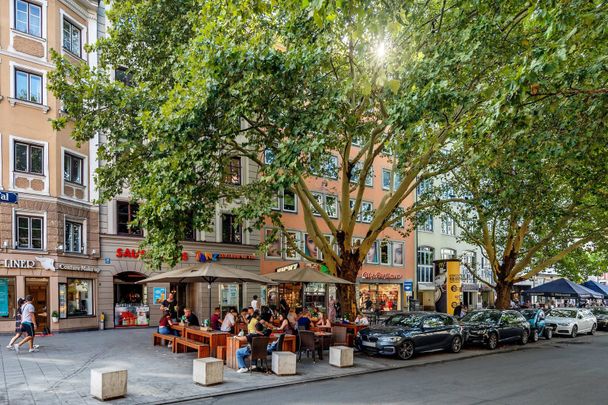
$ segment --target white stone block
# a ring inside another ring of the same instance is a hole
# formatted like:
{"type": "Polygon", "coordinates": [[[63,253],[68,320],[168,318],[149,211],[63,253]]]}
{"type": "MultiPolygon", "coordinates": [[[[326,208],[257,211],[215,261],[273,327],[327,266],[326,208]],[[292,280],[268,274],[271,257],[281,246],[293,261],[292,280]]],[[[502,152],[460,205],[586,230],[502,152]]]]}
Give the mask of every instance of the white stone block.
{"type": "Polygon", "coordinates": [[[224,367],[223,360],[211,357],[206,357],[208,358],[193,359],[193,382],[206,386],[222,383],[224,374],[224,367]]]}
{"type": "Polygon", "coordinates": [[[350,347],[342,346],[331,346],[329,352],[329,364],[333,366],[340,367],[349,367],[353,366],[354,362],[354,349],[350,347]]]}
{"type": "Polygon", "coordinates": [[[128,373],[126,369],[108,367],[108,368],[91,369],[90,391],[92,396],[98,399],[103,400],[125,396],[127,393],[127,383],[128,373]]]}
{"type": "Polygon", "coordinates": [[[272,351],[272,372],[278,375],[296,375],[296,365],[297,357],[295,353],[290,352],[276,351],[272,351]]]}

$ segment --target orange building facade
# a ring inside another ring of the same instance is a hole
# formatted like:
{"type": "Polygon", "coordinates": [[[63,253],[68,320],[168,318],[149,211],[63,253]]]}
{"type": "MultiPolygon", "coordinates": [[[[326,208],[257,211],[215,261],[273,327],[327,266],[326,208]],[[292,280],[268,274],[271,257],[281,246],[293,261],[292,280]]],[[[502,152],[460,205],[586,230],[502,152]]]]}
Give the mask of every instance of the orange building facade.
{"type": "MultiPolygon", "coordinates": [[[[415,232],[407,232],[411,225],[403,221],[397,226],[385,229],[369,251],[366,260],[358,274],[356,283],[357,301],[359,309],[366,310],[380,309],[384,311],[407,309],[411,295],[411,286],[415,273],[415,232]]],[[[380,156],[374,161],[372,173],[366,179],[366,184],[362,202],[362,209],[355,226],[353,240],[362,239],[366,234],[375,210],[391,186],[391,176],[395,178],[395,185],[399,180],[392,170],[392,163],[388,157],[380,156]]],[[[279,296],[286,299],[290,307],[306,306],[326,309],[329,301],[336,298],[336,286],[311,283],[305,286],[287,286],[269,287],[268,298],[268,305],[278,305],[279,296]]],[[[276,209],[281,211],[282,222],[304,252],[322,260],[322,254],[306,231],[301,200],[289,193],[277,198],[276,209]]],[[[340,209],[340,157],[336,154],[333,158],[337,175],[328,177],[312,177],[307,180],[308,187],[331,218],[338,222],[341,214],[340,209]]],[[[283,236],[270,246],[267,252],[260,257],[262,275],[278,271],[288,271],[295,268],[311,264],[290,248],[283,236]]],[[[316,222],[328,240],[332,239],[331,232],[323,219],[319,215],[316,222]]],[[[261,239],[265,238],[273,232],[272,223],[268,219],[266,227],[262,232],[261,239]]],[[[411,206],[415,200],[412,194],[402,203],[403,207],[411,206]]],[[[359,148],[354,146],[351,158],[358,152],[359,148]]],[[[356,196],[356,191],[351,194],[351,202],[356,196]]]]}

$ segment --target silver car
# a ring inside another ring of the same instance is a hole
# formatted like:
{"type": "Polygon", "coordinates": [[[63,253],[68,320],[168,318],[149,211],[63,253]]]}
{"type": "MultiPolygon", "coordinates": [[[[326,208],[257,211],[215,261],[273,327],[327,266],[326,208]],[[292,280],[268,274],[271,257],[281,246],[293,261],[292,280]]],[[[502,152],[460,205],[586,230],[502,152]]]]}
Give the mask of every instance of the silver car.
{"type": "Polygon", "coordinates": [[[554,308],[549,311],[545,320],[546,325],[553,327],[555,333],[568,335],[574,338],[579,334],[586,333],[593,335],[597,329],[597,319],[589,309],[579,308],[554,308]]]}

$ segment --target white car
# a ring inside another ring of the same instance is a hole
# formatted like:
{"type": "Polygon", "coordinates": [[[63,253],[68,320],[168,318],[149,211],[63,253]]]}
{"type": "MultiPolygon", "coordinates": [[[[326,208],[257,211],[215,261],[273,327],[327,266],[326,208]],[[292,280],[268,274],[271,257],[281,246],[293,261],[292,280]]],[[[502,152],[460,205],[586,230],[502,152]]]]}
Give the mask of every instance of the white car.
{"type": "Polygon", "coordinates": [[[588,333],[593,335],[597,329],[597,319],[590,310],[582,308],[554,308],[549,311],[545,320],[546,325],[553,327],[554,333],[561,334],[565,334],[574,337],[581,333],[588,333]]]}

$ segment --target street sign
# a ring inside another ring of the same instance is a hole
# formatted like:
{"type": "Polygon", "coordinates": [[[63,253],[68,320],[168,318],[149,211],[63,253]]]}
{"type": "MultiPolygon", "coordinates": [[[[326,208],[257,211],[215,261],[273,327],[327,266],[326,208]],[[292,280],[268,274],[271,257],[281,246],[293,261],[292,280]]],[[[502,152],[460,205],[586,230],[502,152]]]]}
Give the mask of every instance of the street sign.
{"type": "Polygon", "coordinates": [[[18,194],[13,192],[8,192],[0,191],[0,202],[4,203],[8,203],[17,204],[18,202],[18,194]]]}
{"type": "Polygon", "coordinates": [[[412,292],[413,290],[413,281],[404,281],[403,284],[403,288],[404,292],[412,292]]]}

